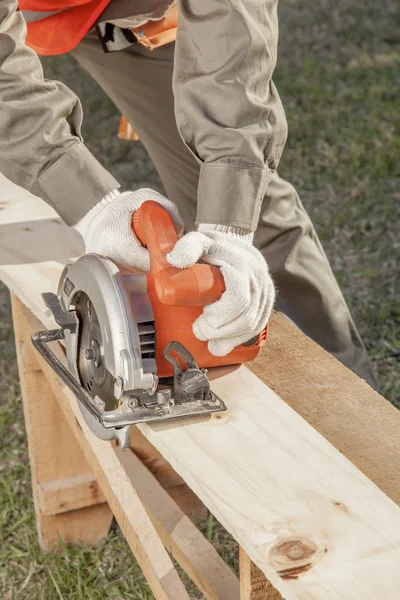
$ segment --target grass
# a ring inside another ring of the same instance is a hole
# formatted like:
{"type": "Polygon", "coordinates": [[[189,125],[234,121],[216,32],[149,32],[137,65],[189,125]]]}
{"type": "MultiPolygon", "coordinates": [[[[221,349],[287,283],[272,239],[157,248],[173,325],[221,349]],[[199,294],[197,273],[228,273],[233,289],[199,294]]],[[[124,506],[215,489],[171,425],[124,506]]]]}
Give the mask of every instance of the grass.
{"type": "MultiPolygon", "coordinates": [[[[280,170],[281,174],[295,184],[314,222],[368,349],[384,395],[400,408],[400,358],[393,355],[400,352],[400,289],[398,275],[400,259],[400,112],[398,108],[398,91],[400,83],[400,10],[397,0],[385,0],[381,3],[365,0],[311,3],[307,0],[284,0],[280,7],[281,25],[279,62],[275,79],[286,109],[290,133],[280,170]]],[[[98,549],[64,548],[59,555],[43,555],[37,545],[28,460],[10,317],[8,292],[0,286],[0,597],[5,600],[112,599],[149,600],[152,596],[126,543],[116,527],[98,549]]],[[[78,92],[86,109],[84,132],[88,146],[124,185],[148,185],[160,188],[160,183],[141,145],[119,142],[114,135],[120,118],[111,103],[68,57],[45,60],[46,76],[61,78],[78,92]]],[[[201,525],[203,531],[232,566],[237,568],[237,548],[235,543],[215,520],[211,518],[201,525]]],[[[189,589],[191,598],[200,598],[193,587],[189,589]]]]}

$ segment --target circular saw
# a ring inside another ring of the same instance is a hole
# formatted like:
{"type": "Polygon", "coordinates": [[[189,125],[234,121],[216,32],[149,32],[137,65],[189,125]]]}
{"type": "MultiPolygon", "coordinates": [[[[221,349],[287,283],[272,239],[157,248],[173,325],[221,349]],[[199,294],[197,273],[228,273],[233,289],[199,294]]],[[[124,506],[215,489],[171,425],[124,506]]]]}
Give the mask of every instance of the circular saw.
{"type": "Polygon", "coordinates": [[[134,213],[132,224],[133,232],[150,254],[150,273],[123,271],[109,258],[91,253],[66,266],[61,276],[57,294],[47,293],[42,294],[45,303],[52,313],[59,328],[36,333],[32,337],[33,344],[75,395],[83,415],[91,430],[100,438],[106,440],[118,439],[122,447],[129,446],[130,425],[142,422],[154,422],[226,411],[225,403],[212,392],[207,374],[209,368],[245,363],[254,359],[265,342],[267,329],[245,344],[239,346],[226,356],[216,357],[209,352],[207,343],[195,338],[192,325],[207,305],[219,299],[225,289],[222,274],[217,267],[202,263],[181,270],[171,266],[165,258],[179,238],[169,213],[156,202],[148,200],[134,213]],[[55,356],[48,343],[60,339],[65,345],[68,368],[55,356]]]}

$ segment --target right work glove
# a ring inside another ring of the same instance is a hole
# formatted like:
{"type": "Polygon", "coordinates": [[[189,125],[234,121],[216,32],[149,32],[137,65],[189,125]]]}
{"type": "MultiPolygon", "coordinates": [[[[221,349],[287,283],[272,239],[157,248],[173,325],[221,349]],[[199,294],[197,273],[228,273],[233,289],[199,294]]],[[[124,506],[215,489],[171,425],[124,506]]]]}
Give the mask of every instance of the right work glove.
{"type": "Polygon", "coordinates": [[[208,342],[209,351],[216,356],[225,356],[237,346],[246,342],[259,334],[268,322],[275,299],[275,288],[266,262],[262,254],[252,245],[253,234],[240,229],[221,225],[200,224],[197,232],[191,232],[183,236],[167,256],[168,262],[175,267],[183,269],[191,266],[199,260],[220,267],[224,280],[226,289],[219,300],[206,306],[201,315],[193,324],[193,332],[198,339],[208,342]]]}
{"type": "Polygon", "coordinates": [[[143,188],[136,191],[128,191],[121,194],[117,191],[110,193],[91,209],[74,227],[83,237],[87,254],[93,252],[107,257],[123,268],[134,268],[146,272],[150,271],[150,260],[148,250],[141,245],[132,228],[132,216],[146,200],[153,200],[157,202],[167,210],[173,221],[179,236],[183,230],[183,223],[175,204],[159,193],[150,189],[143,188]]]}

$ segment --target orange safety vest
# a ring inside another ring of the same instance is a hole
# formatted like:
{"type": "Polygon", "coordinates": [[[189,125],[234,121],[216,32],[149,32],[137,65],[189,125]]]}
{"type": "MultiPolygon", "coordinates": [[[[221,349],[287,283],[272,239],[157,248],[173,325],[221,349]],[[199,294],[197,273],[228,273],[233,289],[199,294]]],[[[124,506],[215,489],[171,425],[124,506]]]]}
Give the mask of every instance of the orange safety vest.
{"type": "MultiPolygon", "coordinates": [[[[37,54],[46,56],[67,53],[77,46],[82,39],[95,24],[107,6],[113,0],[19,0],[19,7],[25,18],[28,30],[26,43],[35,50],[37,54]]],[[[150,50],[175,41],[178,16],[177,8],[175,3],[167,12],[163,19],[148,22],[140,27],[131,30],[138,42],[150,50]]]]}
{"type": "Polygon", "coordinates": [[[19,7],[27,21],[28,31],[26,42],[31,47],[40,55],[54,55],[66,53],[73,49],[83,38],[94,25],[111,0],[19,0],[19,7]]]}

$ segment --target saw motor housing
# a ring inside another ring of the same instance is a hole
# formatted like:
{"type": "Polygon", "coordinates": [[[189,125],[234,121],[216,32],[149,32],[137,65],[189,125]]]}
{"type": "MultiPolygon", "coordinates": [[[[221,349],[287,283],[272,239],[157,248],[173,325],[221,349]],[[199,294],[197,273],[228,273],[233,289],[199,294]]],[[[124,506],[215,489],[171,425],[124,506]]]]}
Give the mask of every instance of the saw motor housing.
{"type": "Polygon", "coordinates": [[[159,378],[171,375],[171,364],[164,359],[163,350],[172,341],[179,341],[194,356],[199,367],[204,368],[246,363],[256,358],[265,342],[267,334],[267,327],[256,337],[244,344],[237,347],[227,355],[218,357],[209,352],[207,342],[198,340],[193,333],[193,324],[203,311],[205,305],[218,301],[225,290],[224,280],[219,268],[211,265],[199,263],[187,269],[178,269],[167,263],[166,256],[173,248],[178,239],[172,220],[168,213],[155,202],[150,201],[143,204],[140,210],[135,213],[133,219],[133,229],[140,242],[148,249],[150,255],[151,271],[146,276],[148,293],[153,311],[156,333],[156,360],[159,378]]]}

